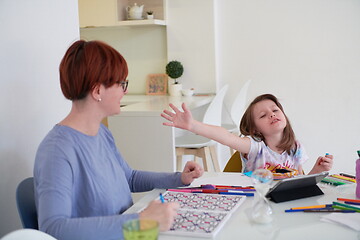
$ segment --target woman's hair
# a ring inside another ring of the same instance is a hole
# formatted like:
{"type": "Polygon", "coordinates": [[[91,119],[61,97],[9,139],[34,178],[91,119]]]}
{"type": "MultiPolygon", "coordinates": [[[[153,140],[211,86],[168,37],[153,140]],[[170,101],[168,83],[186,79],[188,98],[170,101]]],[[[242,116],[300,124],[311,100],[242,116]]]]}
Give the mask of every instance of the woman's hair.
{"type": "Polygon", "coordinates": [[[274,95],[268,94],[264,94],[257,97],[251,102],[249,106],[246,110],[241,120],[240,125],[240,131],[243,135],[252,137],[258,141],[263,141],[266,143],[264,138],[262,134],[256,130],[256,128],[254,120],[253,111],[255,104],[264,100],[270,100],[274,102],[281,110],[286,118],[287,124],[285,128],[284,127],[283,137],[280,143],[277,147],[286,151],[288,154],[295,153],[297,148],[296,144],[295,135],[288,118],[285,113],[282,106],[278,100],[274,95]]]}
{"type": "Polygon", "coordinates": [[[126,61],[119,52],[107,44],[99,41],[90,41],[78,40],[69,47],[62,60],[59,67],[60,77],[60,83],[62,91],[65,97],[70,100],[79,100],[85,98],[89,92],[90,92],[97,86],[102,84],[107,88],[112,86],[113,84],[125,81],[128,74],[128,69],[126,61]]]}

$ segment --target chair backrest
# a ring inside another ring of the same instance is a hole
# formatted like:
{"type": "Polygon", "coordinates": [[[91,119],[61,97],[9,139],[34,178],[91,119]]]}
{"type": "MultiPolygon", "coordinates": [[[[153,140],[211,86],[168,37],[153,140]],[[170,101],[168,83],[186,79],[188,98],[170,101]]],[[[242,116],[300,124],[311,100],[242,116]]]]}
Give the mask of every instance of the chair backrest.
{"type": "Polygon", "coordinates": [[[222,117],[222,113],[223,101],[228,89],[228,85],[225,85],[215,96],[209,105],[204,115],[203,120],[204,123],[214,125],[221,126],[222,117]]]}
{"type": "Polygon", "coordinates": [[[16,201],[18,210],[22,224],[24,228],[39,229],[38,226],[37,212],[36,210],[34,192],[34,181],[33,177],[31,177],[24,179],[18,186],[16,192],[16,201]]]}
{"type": "Polygon", "coordinates": [[[9,233],[1,238],[0,240],[56,240],[55,238],[45,233],[38,230],[32,229],[20,229],[9,233]]]}
{"type": "Polygon", "coordinates": [[[243,169],[242,162],[242,158],[241,160],[240,152],[236,151],[231,157],[228,161],[223,171],[224,172],[242,172],[242,167],[243,169]]]}
{"type": "Polygon", "coordinates": [[[246,109],[247,99],[247,94],[249,86],[251,82],[250,78],[243,86],[240,90],[240,91],[236,97],[231,107],[230,114],[232,120],[234,124],[236,124],[237,127],[239,127],[241,118],[244,113],[246,109]]]}

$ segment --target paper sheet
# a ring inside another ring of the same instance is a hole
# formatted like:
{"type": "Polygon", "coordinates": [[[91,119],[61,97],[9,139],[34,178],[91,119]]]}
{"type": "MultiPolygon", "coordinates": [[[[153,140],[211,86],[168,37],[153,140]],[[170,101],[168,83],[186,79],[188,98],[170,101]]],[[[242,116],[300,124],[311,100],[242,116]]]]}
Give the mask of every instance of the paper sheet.
{"type": "Polygon", "coordinates": [[[357,231],[360,231],[360,213],[332,213],[331,214],[327,214],[327,215],[322,217],[321,220],[325,222],[334,223],[349,227],[357,231]]]}

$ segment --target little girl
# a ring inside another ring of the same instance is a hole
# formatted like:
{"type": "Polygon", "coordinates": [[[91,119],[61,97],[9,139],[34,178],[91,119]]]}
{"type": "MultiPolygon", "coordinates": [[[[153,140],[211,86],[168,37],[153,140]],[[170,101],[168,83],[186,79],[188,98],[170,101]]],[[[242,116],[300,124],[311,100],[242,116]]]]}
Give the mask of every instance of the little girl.
{"type": "MultiPolygon", "coordinates": [[[[164,122],[163,125],[177,127],[214,140],[222,144],[230,147],[240,152],[245,165],[244,171],[252,171],[258,168],[265,168],[270,170],[274,173],[287,173],[289,176],[303,173],[302,165],[308,158],[301,144],[295,139],[295,135],[288,119],[283,110],[283,108],[276,97],[270,94],[265,94],[257,97],[253,100],[245,112],[240,123],[240,133],[246,137],[236,136],[220,126],[209,125],[198,121],[192,118],[192,114],[184,103],[182,105],[183,112],[172,104],[169,104],[175,113],[166,110],[160,115],[171,122],[164,122]]],[[[314,166],[308,174],[313,174],[331,170],[333,162],[333,155],[319,156],[314,166]]]]}

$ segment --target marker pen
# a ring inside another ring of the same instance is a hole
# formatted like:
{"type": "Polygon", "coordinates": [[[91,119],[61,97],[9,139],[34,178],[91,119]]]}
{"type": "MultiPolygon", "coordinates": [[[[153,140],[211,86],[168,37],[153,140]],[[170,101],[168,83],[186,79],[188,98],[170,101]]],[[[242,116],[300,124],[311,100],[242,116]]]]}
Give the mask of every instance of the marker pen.
{"type": "Polygon", "coordinates": [[[161,203],[164,203],[165,201],[164,197],[163,196],[161,192],[159,195],[161,203]]]}

